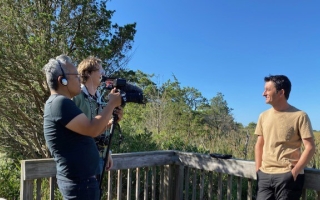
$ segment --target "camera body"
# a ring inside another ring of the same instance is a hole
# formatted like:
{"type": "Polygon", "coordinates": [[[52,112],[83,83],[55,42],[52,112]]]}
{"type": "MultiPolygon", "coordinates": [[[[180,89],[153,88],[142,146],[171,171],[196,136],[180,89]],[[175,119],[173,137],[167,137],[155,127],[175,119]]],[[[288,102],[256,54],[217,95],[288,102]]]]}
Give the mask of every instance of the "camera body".
{"type": "Polygon", "coordinates": [[[127,83],[126,79],[120,78],[107,78],[106,76],[105,81],[103,78],[102,81],[104,81],[106,84],[106,88],[109,90],[115,88],[120,92],[122,99],[122,105],[120,106],[124,107],[127,102],[131,102],[141,104],[145,104],[143,96],[143,90],[138,87],[129,83],[127,83]]]}

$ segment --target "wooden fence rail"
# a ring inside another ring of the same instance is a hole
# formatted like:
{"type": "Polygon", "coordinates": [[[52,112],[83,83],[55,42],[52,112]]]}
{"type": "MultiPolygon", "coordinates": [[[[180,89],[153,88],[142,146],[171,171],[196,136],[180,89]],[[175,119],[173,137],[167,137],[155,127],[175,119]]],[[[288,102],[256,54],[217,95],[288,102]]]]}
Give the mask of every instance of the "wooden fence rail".
{"type": "MultiPolygon", "coordinates": [[[[234,199],[255,199],[255,187],[256,181],[255,165],[253,161],[230,159],[225,160],[213,158],[205,154],[190,153],[177,151],[153,151],[149,152],[141,152],[133,153],[113,154],[114,165],[111,171],[107,172],[107,176],[106,197],[109,200],[115,199],[120,200],[125,199],[129,200],[134,199],[170,200],[209,199],[227,200],[234,199]]],[[[52,159],[21,160],[21,180],[20,199],[24,200],[43,199],[57,199],[55,193],[56,181],[55,177],[56,171],[54,160],[52,159]],[[42,189],[45,178],[48,183],[49,192],[44,192],[42,189]]],[[[316,199],[320,200],[320,170],[305,168],[305,183],[302,200],[316,199]],[[311,193],[312,199],[306,195],[311,193]]]]}

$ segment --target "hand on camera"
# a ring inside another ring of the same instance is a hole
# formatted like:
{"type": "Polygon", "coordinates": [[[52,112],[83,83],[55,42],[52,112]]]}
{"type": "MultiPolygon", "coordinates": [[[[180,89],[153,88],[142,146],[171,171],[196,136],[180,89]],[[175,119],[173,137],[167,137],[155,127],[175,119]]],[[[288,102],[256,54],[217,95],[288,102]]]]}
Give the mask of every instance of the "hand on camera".
{"type": "Polygon", "coordinates": [[[115,106],[113,107],[117,107],[120,106],[122,102],[122,98],[121,97],[120,92],[116,91],[118,90],[114,88],[115,89],[112,89],[108,96],[108,100],[109,98],[108,104],[111,104],[115,106]]]}

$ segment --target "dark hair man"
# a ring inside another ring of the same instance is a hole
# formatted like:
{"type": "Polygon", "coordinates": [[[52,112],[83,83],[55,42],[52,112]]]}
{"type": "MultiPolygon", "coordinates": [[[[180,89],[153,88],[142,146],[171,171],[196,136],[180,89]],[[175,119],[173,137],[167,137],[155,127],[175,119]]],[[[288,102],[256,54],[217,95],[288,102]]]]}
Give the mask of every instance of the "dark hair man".
{"type": "Polygon", "coordinates": [[[258,137],[255,147],[255,159],[258,185],[257,196],[257,200],[299,200],[301,195],[304,182],[304,168],[309,162],[314,154],[315,150],[313,131],[308,115],[304,112],[290,105],[288,101],[291,89],[291,82],[285,75],[277,75],[264,78],[265,84],[263,95],[266,99],[266,103],[273,107],[260,114],[255,133],[258,137]],[[301,153],[301,146],[303,142],[305,149],[301,153]]]}

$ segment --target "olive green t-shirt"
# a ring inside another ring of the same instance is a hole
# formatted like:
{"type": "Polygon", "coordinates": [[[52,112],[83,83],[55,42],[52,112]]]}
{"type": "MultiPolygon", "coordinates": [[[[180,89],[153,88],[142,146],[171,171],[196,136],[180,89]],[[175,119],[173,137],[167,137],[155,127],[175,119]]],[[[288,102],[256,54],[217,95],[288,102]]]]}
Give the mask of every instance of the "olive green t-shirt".
{"type": "MultiPolygon", "coordinates": [[[[72,99],[80,110],[91,120],[92,119],[97,115],[101,113],[104,105],[104,102],[97,103],[100,101],[94,99],[88,95],[88,93],[84,86],[82,86],[82,90],[81,93],[74,97],[72,99]]],[[[106,145],[98,142],[100,138],[102,135],[109,136],[110,133],[109,130],[107,130],[99,136],[95,138],[95,139],[100,156],[105,155],[106,153],[106,145]]],[[[98,96],[98,98],[100,98],[100,94],[96,96],[98,96]]]]}
{"type": "Polygon", "coordinates": [[[292,106],[291,106],[285,111],[278,112],[272,108],[260,114],[256,129],[254,134],[263,136],[264,140],[263,152],[262,157],[262,164],[260,168],[261,171],[272,174],[279,173],[284,173],[290,171],[295,166],[299,159],[301,155],[301,151],[302,139],[314,137],[312,128],[310,120],[306,113],[292,106]]]}

